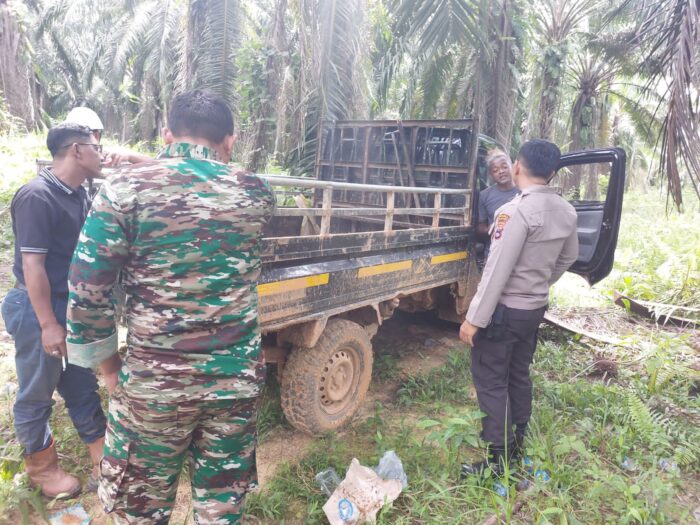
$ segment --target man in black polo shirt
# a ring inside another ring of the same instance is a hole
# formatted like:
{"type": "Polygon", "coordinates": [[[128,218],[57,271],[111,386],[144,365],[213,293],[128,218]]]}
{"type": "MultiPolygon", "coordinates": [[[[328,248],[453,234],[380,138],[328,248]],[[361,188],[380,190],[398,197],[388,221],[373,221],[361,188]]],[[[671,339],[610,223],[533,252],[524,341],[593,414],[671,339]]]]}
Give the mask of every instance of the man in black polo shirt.
{"type": "Polygon", "coordinates": [[[19,189],[12,200],[11,208],[13,232],[15,236],[15,258],[13,270],[17,282],[2,302],[2,314],[8,332],[13,336],[16,350],[15,358],[19,389],[13,409],[16,435],[25,450],[25,466],[32,482],[41,487],[43,494],[49,497],[65,496],[72,497],[80,491],[80,481],[59,468],[55,445],[48,422],[54,402],[51,397],[56,389],[63,398],[70,416],[81,438],[87,444],[94,465],[101,459],[106,424],[97,390],[96,377],[91,370],[62,362],[66,355],[65,330],[68,288],[67,277],[70,263],[89,205],[87,194],[81,185],[88,178],[100,174],[101,148],[88,127],[72,124],[63,124],[50,129],[47,139],[47,146],[53,158],[53,167],[43,169],[40,175],[19,189]]]}

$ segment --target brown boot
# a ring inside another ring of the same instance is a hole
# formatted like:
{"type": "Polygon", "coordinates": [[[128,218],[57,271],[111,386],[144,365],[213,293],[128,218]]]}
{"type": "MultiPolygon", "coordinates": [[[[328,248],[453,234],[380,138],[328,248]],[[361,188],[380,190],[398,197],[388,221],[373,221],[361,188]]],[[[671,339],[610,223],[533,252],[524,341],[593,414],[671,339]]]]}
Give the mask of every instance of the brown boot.
{"type": "Polygon", "coordinates": [[[91,492],[97,492],[100,472],[100,463],[103,457],[103,451],[105,438],[101,437],[92,443],[87,444],[90,455],[93,465],[93,469],[86,485],[86,489],[91,492]]]}
{"type": "Polygon", "coordinates": [[[79,493],[81,488],[79,480],[63,471],[58,464],[58,458],[55,446],[55,442],[53,439],[51,443],[45,450],[34,453],[25,456],[25,468],[32,483],[40,487],[43,495],[50,498],[67,499],[74,497],[79,493]]]}

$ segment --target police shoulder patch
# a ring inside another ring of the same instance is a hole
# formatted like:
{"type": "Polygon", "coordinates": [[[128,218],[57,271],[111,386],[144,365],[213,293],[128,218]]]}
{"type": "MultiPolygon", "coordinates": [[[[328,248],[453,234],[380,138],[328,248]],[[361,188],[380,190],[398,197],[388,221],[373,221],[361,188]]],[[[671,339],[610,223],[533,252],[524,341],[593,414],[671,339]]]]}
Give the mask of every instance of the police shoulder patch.
{"type": "Polygon", "coordinates": [[[506,213],[500,213],[496,218],[494,222],[495,228],[494,227],[493,238],[495,240],[499,240],[503,235],[505,227],[511,216],[506,213]]]}

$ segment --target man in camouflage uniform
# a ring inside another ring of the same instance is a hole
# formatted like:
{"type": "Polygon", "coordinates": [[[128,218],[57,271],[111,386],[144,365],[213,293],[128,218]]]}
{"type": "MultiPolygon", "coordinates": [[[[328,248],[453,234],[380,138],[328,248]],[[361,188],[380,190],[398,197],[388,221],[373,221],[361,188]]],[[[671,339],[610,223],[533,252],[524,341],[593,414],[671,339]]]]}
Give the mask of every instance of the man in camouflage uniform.
{"type": "Polygon", "coordinates": [[[70,277],[68,354],[72,363],[99,367],[114,390],[110,401],[108,426],[99,495],[107,513],[115,511],[117,523],[167,523],[185,455],[190,457],[194,517],[197,523],[236,523],[241,515],[245,493],[256,480],[255,453],[255,403],[264,377],[257,312],[256,281],[260,271],[259,247],[262,229],[274,211],[274,196],[265,182],[241,169],[226,165],[235,139],[231,112],[222,100],[205,91],[191,91],[173,99],[164,138],[167,146],[155,160],[119,171],[102,186],[84,226],[73,260],[70,277]],[[117,351],[117,333],[111,294],[112,286],[121,270],[127,297],[128,350],[123,365],[117,351]]]}

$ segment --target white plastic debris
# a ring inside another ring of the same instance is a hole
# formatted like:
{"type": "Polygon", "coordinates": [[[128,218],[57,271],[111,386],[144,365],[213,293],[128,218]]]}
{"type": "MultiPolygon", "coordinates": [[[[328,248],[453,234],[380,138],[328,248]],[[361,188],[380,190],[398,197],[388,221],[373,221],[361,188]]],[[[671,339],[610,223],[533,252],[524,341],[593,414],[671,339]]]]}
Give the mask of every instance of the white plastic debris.
{"type": "Polygon", "coordinates": [[[361,465],[357,459],[353,458],[345,478],[336,489],[324,506],[323,509],[331,525],[354,525],[366,522],[375,523],[377,512],[387,503],[393,502],[402,491],[402,482],[397,479],[384,480],[372,469],[361,465]]]}
{"type": "Polygon", "coordinates": [[[12,396],[18,389],[18,384],[10,381],[6,383],[0,387],[0,396],[12,396]]]}
{"type": "Polygon", "coordinates": [[[406,488],[408,483],[407,480],[407,476],[405,472],[401,461],[394,451],[390,450],[385,452],[374,471],[383,479],[396,479],[401,481],[402,488],[406,488]]]}

